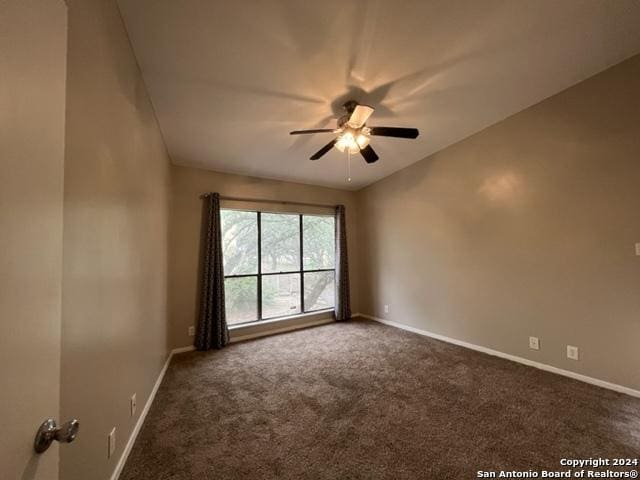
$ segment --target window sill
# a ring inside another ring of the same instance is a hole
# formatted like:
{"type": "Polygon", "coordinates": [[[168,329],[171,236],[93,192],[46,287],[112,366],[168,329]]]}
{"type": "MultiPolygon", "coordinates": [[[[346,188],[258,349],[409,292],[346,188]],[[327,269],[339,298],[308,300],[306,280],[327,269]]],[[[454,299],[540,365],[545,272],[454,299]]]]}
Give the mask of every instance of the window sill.
{"type": "Polygon", "coordinates": [[[307,327],[322,323],[327,323],[334,320],[334,309],[327,309],[318,311],[302,314],[235,325],[229,325],[230,338],[232,342],[244,340],[307,327]]]}
{"type": "Polygon", "coordinates": [[[257,321],[248,322],[240,324],[229,325],[229,331],[238,330],[248,327],[260,325],[278,324],[292,320],[307,319],[329,314],[333,314],[334,309],[329,309],[319,310],[300,314],[296,314],[288,316],[273,318],[257,321]]]}

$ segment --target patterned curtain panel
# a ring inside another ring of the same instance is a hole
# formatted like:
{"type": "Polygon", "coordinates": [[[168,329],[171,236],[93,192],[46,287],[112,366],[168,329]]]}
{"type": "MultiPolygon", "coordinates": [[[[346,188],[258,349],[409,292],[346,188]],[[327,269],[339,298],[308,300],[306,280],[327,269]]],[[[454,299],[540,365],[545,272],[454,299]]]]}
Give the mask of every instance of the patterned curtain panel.
{"type": "Polygon", "coordinates": [[[336,236],[335,243],[336,258],[335,279],[336,291],[335,306],[335,320],[340,321],[351,319],[350,295],[348,263],[347,244],[346,221],[345,207],[342,205],[337,205],[335,215],[335,232],[336,236]]]}
{"type": "Polygon", "coordinates": [[[195,344],[197,350],[208,350],[214,348],[220,349],[228,343],[229,336],[225,313],[224,288],[224,282],[220,212],[220,200],[218,192],[205,195],[205,242],[202,262],[203,262],[200,298],[200,313],[195,344]]]}

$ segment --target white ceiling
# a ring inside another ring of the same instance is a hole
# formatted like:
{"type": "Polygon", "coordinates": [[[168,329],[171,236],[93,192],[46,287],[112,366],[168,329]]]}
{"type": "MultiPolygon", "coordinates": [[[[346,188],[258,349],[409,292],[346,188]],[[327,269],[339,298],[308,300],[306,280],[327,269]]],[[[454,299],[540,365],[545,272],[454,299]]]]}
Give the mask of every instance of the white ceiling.
{"type": "Polygon", "coordinates": [[[636,0],[415,0],[360,1],[250,0],[119,0],[120,7],[174,164],[355,190],[374,182],[633,55],[640,52],[640,2],[636,0]],[[347,183],[347,156],[334,149],[316,163],[307,159],[331,139],[331,133],[292,138],[287,132],[294,129],[333,127],[343,101],[351,98],[377,108],[368,125],[419,127],[421,134],[416,141],[375,137],[370,142],[381,158],[375,165],[367,165],[359,156],[352,158],[352,184],[347,183]]]}

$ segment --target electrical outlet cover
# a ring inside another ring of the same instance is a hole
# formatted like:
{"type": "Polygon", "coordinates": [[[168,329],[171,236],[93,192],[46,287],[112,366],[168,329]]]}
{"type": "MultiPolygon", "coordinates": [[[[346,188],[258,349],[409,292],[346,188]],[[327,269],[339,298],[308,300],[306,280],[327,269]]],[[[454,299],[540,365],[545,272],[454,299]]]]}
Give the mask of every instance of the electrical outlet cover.
{"type": "Polygon", "coordinates": [[[567,358],[574,360],[579,360],[579,348],[575,346],[567,345],[567,358]]]}
{"type": "Polygon", "coordinates": [[[134,393],[131,398],[130,401],[130,416],[133,417],[135,416],[137,407],[137,395],[134,393]]]}
{"type": "Polygon", "coordinates": [[[195,334],[195,328],[194,326],[190,326],[188,329],[188,335],[190,336],[194,336],[195,334]]]}
{"type": "Polygon", "coordinates": [[[529,348],[534,350],[538,350],[540,349],[539,338],[537,337],[529,337],[529,348]]]}
{"type": "Polygon", "coordinates": [[[108,458],[112,458],[110,457],[115,453],[116,445],[116,427],[114,427],[110,433],[108,437],[108,458]]]}

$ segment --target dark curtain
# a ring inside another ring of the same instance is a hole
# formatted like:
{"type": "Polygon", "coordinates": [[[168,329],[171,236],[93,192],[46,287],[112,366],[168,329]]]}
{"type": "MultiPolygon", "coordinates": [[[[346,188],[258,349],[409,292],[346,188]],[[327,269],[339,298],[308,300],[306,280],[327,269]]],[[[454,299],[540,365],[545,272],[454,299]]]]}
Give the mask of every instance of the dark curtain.
{"type": "Polygon", "coordinates": [[[346,218],[345,207],[342,205],[337,205],[335,213],[335,232],[336,236],[335,243],[336,262],[335,277],[336,292],[335,305],[335,319],[339,321],[347,320],[351,318],[350,296],[348,262],[347,245],[346,218]]]}
{"type": "Polygon", "coordinates": [[[202,263],[202,273],[200,299],[200,313],[195,344],[197,350],[208,350],[214,348],[223,348],[229,342],[229,336],[225,313],[223,260],[222,253],[222,241],[220,215],[220,198],[218,193],[205,194],[204,236],[203,234],[204,243],[202,263]]]}

